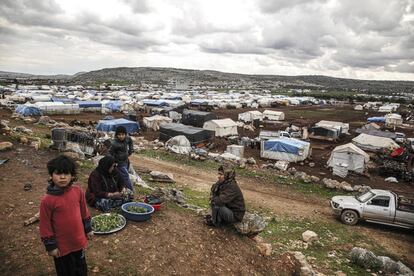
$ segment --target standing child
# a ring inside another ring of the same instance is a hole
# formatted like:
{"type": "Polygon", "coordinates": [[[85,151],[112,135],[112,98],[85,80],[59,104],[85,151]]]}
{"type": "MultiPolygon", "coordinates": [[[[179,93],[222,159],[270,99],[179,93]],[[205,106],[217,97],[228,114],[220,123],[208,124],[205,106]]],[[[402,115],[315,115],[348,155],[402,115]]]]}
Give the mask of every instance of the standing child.
{"type": "Polygon", "coordinates": [[[112,144],[109,153],[115,158],[117,165],[117,169],[126,187],[132,191],[133,191],[133,187],[129,177],[129,157],[133,152],[133,143],[131,138],[127,134],[126,128],[123,126],[117,126],[115,133],[115,138],[112,144]]]}
{"type": "Polygon", "coordinates": [[[49,183],[46,194],[42,197],[40,208],[40,234],[43,242],[49,255],[54,257],[54,261],[57,275],[87,275],[87,266],[85,256],[85,248],[87,245],[87,239],[91,239],[93,235],[90,214],[86,204],[85,195],[80,186],[72,184],[76,179],[76,165],[73,160],[65,156],[60,156],[48,161],[47,166],[50,177],[49,183]]]}

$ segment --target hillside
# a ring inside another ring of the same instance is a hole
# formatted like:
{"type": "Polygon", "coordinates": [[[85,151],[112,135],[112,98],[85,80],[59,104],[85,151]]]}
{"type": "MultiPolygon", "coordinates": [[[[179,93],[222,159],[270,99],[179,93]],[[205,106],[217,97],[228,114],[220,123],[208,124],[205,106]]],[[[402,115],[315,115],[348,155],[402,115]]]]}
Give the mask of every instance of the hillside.
{"type": "Polygon", "coordinates": [[[59,80],[64,83],[77,84],[93,84],[105,82],[108,83],[138,83],[143,82],[152,83],[183,82],[189,83],[220,84],[222,85],[229,84],[249,85],[258,88],[273,88],[277,87],[294,88],[304,88],[334,90],[342,90],[347,91],[351,90],[370,93],[380,93],[384,94],[395,93],[414,93],[414,81],[390,81],[386,80],[382,81],[362,80],[338,78],[317,75],[291,76],[269,75],[252,75],[220,72],[211,70],[196,70],[169,68],[147,67],[119,67],[117,68],[108,68],[87,72],[80,72],[71,76],[65,75],[55,75],[51,76],[26,74],[6,72],[0,71],[0,79],[12,79],[17,78],[21,79],[42,80],[48,79],[59,80]]]}

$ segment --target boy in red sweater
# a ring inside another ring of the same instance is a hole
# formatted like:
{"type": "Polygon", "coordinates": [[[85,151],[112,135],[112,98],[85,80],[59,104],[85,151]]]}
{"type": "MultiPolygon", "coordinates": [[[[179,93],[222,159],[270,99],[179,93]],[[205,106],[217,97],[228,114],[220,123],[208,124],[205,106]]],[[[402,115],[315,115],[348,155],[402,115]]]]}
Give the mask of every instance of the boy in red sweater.
{"type": "Polygon", "coordinates": [[[85,248],[87,245],[87,239],[91,239],[93,235],[90,214],[86,204],[85,194],[79,185],[72,185],[76,178],[76,165],[73,160],[65,156],[60,156],[49,161],[47,166],[50,177],[49,183],[46,194],[42,197],[40,208],[40,234],[43,242],[49,255],[54,257],[54,261],[57,275],[87,275],[87,266],[85,256],[85,248]]]}

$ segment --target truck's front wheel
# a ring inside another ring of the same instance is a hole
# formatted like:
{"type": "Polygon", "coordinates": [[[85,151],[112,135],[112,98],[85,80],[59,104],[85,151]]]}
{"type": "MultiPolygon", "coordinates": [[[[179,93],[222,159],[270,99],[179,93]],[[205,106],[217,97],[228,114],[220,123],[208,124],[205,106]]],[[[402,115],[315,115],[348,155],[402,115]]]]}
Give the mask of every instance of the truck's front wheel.
{"type": "Polygon", "coordinates": [[[351,210],[344,210],[341,215],[341,221],[345,224],[349,225],[353,225],[357,224],[358,220],[358,215],[355,211],[351,210]]]}

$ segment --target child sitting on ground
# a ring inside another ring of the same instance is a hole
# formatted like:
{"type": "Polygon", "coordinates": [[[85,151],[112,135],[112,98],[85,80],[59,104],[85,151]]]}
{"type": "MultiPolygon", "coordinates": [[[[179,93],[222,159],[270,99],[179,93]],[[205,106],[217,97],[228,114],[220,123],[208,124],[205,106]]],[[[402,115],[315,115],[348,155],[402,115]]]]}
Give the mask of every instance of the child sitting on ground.
{"type": "Polygon", "coordinates": [[[87,266],[85,256],[85,249],[87,245],[87,239],[91,239],[93,235],[90,214],[86,202],[85,195],[80,186],[72,184],[76,179],[76,165],[73,160],[65,156],[60,156],[51,160],[47,163],[47,167],[50,177],[49,183],[46,194],[42,198],[40,206],[40,234],[43,242],[49,255],[54,257],[54,261],[57,275],[87,275],[87,266]]]}

